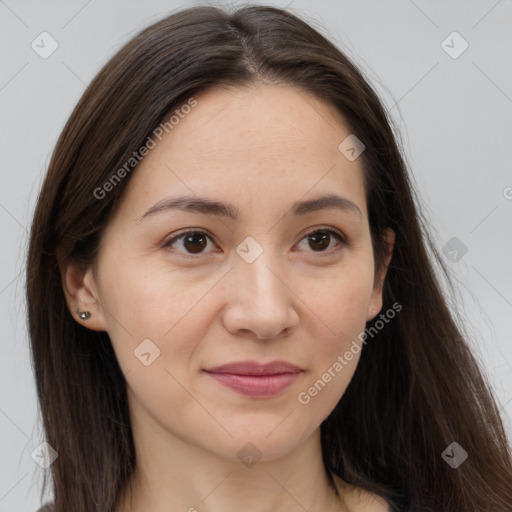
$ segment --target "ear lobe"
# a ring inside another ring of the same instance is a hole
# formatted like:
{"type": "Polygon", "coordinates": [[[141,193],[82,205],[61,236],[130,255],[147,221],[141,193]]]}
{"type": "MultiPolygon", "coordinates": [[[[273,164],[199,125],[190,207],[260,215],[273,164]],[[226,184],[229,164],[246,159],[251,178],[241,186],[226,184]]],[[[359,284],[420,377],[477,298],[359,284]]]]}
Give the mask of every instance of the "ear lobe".
{"type": "Polygon", "coordinates": [[[68,308],[75,321],[92,330],[99,331],[106,331],[106,324],[104,314],[99,299],[94,280],[92,266],[87,266],[71,260],[61,262],[59,257],[59,265],[60,269],[62,286],[68,308]],[[88,311],[91,315],[86,319],[80,318],[80,313],[88,311]]]}
{"type": "Polygon", "coordinates": [[[379,275],[374,279],[374,286],[371,297],[367,317],[367,321],[373,320],[382,309],[383,301],[382,292],[387,270],[393,254],[394,245],[396,237],[395,232],[390,228],[386,228],[386,234],[388,249],[385,259],[384,266],[379,275]]]}

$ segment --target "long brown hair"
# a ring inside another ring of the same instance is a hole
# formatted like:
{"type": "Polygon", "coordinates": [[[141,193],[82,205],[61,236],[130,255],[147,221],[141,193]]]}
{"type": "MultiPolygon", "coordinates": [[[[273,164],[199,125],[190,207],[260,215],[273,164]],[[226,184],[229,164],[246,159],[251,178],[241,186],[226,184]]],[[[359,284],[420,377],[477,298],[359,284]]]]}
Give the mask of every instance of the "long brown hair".
{"type": "Polygon", "coordinates": [[[346,481],[381,495],[398,511],[510,511],[512,506],[512,465],[510,449],[495,400],[469,348],[466,334],[449,309],[436,270],[441,269],[451,283],[450,276],[430,237],[402,154],[393,133],[392,124],[377,96],[355,65],[320,33],[288,11],[270,7],[248,6],[231,13],[215,7],[197,7],[175,12],[142,31],[115,54],[86,89],[56,144],[35,210],[28,253],[27,290],[29,333],[38,395],[47,441],[60,455],[50,468],[56,512],[87,511],[111,512],[136,462],[126,394],[126,383],[106,332],[95,332],[82,327],[70,316],[63,292],[59,265],[64,259],[89,264],[95,261],[100,238],[133,172],[128,172],[99,200],[96,193],[169,115],[189,98],[216,85],[241,86],[254,83],[282,83],[303,93],[316,95],[339,109],[349,129],[366,145],[361,157],[376,270],[381,269],[386,252],[385,228],[391,227],[397,235],[383,290],[383,311],[398,301],[403,309],[364,349],[352,382],[330,416],[320,425],[324,466],[346,481]],[[456,470],[440,454],[455,441],[470,455],[456,470]]]}

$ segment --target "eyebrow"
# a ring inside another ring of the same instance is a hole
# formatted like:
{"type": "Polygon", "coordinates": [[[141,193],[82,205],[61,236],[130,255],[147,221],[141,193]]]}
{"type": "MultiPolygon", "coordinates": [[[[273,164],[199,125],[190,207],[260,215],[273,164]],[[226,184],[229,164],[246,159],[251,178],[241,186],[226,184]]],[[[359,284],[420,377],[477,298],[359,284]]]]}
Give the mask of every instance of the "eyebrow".
{"type": "MultiPolygon", "coordinates": [[[[224,217],[234,220],[240,219],[240,210],[234,205],[196,196],[183,196],[185,197],[167,198],[158,202],[150,208],[141,216],[136,220],[139,222],[146,218],[162,212],[175,209],[188,212],[224,217]]],[[[321,196],[311,200],[298,201],[291,206],[291,213],[294,215],[304,215],[322,210],[335,209],[355,214],[362,219],[362,213],[359,207],[352,201],[344,197],[334,194],[330,194],[321,196]]]]}

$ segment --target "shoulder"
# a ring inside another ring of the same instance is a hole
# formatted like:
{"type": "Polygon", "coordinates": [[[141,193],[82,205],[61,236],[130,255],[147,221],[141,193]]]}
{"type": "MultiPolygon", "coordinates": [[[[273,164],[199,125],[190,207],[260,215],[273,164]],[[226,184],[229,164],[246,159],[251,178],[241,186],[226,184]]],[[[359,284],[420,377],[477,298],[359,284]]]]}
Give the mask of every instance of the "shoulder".
{"type": "Polygon", "coordinates": [[[383,498],[378,495],[364,489],[351,485],[344,481],[336,475],[332,475],[334,479],[348,511],[353,512],[391,512],[391,507],[383,498]]]}

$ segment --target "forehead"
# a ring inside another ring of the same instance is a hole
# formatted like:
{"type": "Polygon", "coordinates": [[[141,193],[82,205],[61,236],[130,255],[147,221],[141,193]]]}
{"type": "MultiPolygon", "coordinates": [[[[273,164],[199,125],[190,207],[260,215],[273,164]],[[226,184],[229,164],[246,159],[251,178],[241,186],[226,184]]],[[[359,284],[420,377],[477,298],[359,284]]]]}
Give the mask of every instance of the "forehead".
{"type": "Polygon", "coordinates": [[[160,141],[154,137],[156,144],[137,167],[125,193],[129,197],[131,208],[138,211],[168,195],[180,194],[206,196],[244,205],[253,204],[261,209],[267,204],[295,202],[309,193],[317,195],[335,192],[348,196],[365,212],[364,192],[361,159],[350,161],[337,148],[350,133],[336,109],[324,101],[289,86],[279,85],[264,85],[239,88],[214,88],[194,97],[195,107],[176,112],[171,129],[163,134],[160,141]]]}
{"type": "Polygon", "coordinates": [[[337,153],[337,140],[341,134],[349,135],[341,115],[334,107],[312,95],[287,85],[252,85],[254,86],[216,88],[208,90],[196,98],[197,106],[174,127],[168,139],[169,147],[194,145],[197,139],[204,150],[191,155],[200,157],[206,151],[226,152],[234,155],[241,152],[255,157],[264,150],[264,154],[276,152],[288,157],[295,151],[302,156],[322,152],[333,155],[337,153]],[[320,151],[315,151],[315,143],[320,151]]]}

